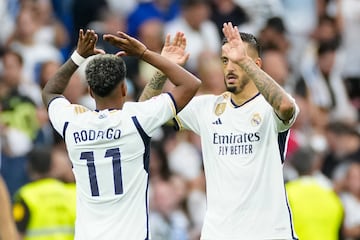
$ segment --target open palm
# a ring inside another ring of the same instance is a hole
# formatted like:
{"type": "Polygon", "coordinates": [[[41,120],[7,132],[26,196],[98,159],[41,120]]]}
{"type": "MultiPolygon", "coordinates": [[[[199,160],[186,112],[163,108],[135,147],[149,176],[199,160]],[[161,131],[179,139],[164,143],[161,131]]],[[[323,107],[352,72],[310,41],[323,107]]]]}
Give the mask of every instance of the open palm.
{"type": "Polygon", "coordinates": [[[223,33],[227,40],[227,43],[223,45],[222,50],[229,60],[235,62],[239,61],[247,56],[245,45],[241,38],[240,34],[237,27],[232,25],[231,23],[224,23],[223,28],[223,33]]]}
{"type": "Polygon", "coordinates": [[[164,46],[160,54],[169,60],[182,66],[184,66],[189,57],[189,52],[188,54],[185,50],[186,46],[186,39],[184,33],[178,32],[177,32],[173,40],[174,41],[170,41],[170,35],[167,35],[165,41],[164,46]]]}

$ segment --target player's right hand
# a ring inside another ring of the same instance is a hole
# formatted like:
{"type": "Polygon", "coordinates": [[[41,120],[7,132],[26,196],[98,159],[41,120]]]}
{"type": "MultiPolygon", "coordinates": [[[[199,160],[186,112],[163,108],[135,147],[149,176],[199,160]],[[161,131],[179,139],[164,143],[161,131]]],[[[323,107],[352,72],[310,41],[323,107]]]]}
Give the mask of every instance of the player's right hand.
{"type": "Polygon", "coordinates": [[[247,58],[248,56],[246,52],[246,48],[244,43],[242,40],[238,29],[237,26],[233,26],[231,22],[229,22],[223,24],[223,28],[222,30],[224,34],[224,36],[227,40],[227,43],[222,46],[222,51],[223,53],[230,61],[235,62],[241,61],[243,59],[247,58]]]}

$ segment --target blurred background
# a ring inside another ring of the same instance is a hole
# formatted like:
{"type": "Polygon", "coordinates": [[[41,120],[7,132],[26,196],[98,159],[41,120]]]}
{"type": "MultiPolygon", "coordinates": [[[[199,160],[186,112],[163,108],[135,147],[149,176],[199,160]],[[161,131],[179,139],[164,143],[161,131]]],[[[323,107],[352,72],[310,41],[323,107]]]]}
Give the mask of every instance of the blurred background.
{"type": "MultiPolygon", "coordinates": [[[[230,21],[242,31],[254,34],[262,45],[263,69],[290,93],[296,100],[301,110],[300,114],[291,131],[284,169],[284,183],[288,191],[288,198],[294,214],[294,223],[300,239],[340,239],[353,240],[360,239],[360,123],[360,0],[157,0],[149,1],[123,0],[0,0],[0,143],[1,149],[0,170],[12,201],[15,201],[20,188],[36,180],[30,166],[29,155],[36,148],[48,149],[51,153],[51,163],[46,176],[59,180],[70,186],[75,183],[63,141],[53,130],[48,120],[46,109],[41,100],[41,89],[47,81],[70,55],[75,48],[79,29],[94,29],[99,35],[98,47],[111,54],[119,51],[102,40],[102,34],[123,31],[140,40],[151,50],[160,52],[166,35],[182,31],[187,38],[187,51],[191,54],[185,68],[197,75],[203,82],[198,94],[219,94],[225,91],[222,69],[219,57],[223,35],[221,29],[224,22],[230,21]]],[[[205,194],[206,190],[199,137],[191,132],[175,132],[172,128],[164,126],[153,140],[150,164],[150,216],[152,237],[156,240],[173,240],[198,239],[206,206],[205,194]]],[[[132,57],[125,57],[128,70],[127,82],[130,101],[136,101],[146,83],[156,70],[147,63],[132,57]]],[[[72,78],[65,95],[71,101],[94,109],[94,102],[88,94],[83,68],[80,68],[72,78]]],[[[66,204],[76,204],[71,200],[66,204]]]]}

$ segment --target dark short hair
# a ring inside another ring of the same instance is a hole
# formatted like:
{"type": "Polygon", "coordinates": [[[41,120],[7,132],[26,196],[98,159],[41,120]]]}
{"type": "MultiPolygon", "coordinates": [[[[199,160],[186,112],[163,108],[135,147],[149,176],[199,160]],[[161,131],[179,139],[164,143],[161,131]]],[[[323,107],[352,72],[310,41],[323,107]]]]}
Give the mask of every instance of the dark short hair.
{"type": "Polygon", "coordinates": [[[209,5],[210,3],[210,1],[208,0],[181,0],[180,2],[180,6],[183,8],[187,8],[195,6],[199,4],[205,4],[209,5]]]}
{"type": "Polygon", "coordinates": [[[95,94],[101,97],[105,97],[109,95],[120,82],[123,82],[126,76],[126,66],[124,60],[120,57],[113,54],[105,54],[101,55],[98,55],[91,59],[87,65],[85,71],[86,78],[90,88],[95,94]]]}
{"type": "Polygon", "coordinates": [[[349,135],[356,136],[360,138],[360,134],[356,127],[356,126],[353,125],[349,123],[340,121],[332,121],[334,122],[330,122],[326,127],[326,130],[333,133],[337,135],[349,135]]]}
{"type": "MultiPolygon", "coordinates": [[[[249,47],[253,49],[257,52],[260,57],[261,53],[261,48],[260,44],[257,39],[253,34],[242,32],[240,32],[240,36],[243,42],[246,42],[249,46],[249,47]]],[[[227,38],[225,36],[222,41],[222,45],[223,45],[228,42],[227,38]]]]}
{"type": "Polygon", "coordinates": [[[310,174],[313,167],[316,156],[316,152],[310,147],[308,146],[304,146],[296,150],[290,158],[290,161],[295,170],[297,171],[300,176],[301,174],[301,176],[310,174]]]}
{"type": "Polygon", "coordinates": [[[29,168],[33,172],[41,174],[45,174],[49,172],[51,168],[51,150],[48,148],[35,146],[27,155],[29,168]]]}
{"type": "Polygon", "coordinates": [[[286,29],[285,25],[281,17],[276,16],[268,19],[265,25],[265,27],[270,28],[274,30],[278,33],[281,34],[285,34],[287,30],[286,29]]]}
{"type": "Polygon", "coordinates": [[[338,49],[339,45],[339,43],[338,39],[331,39],[333,40],[324,41],[320,42],[317,51],[318,55],[320,56],[326,53],[333,52],[334,52],[338,49]]]}

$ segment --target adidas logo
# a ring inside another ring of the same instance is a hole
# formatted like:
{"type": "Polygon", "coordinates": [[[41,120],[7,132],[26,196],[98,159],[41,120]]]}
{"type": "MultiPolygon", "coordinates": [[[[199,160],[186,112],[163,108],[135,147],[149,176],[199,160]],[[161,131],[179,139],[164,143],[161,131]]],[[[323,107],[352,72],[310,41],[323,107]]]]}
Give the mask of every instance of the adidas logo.
{"type": "Polygon", "coordinates": [[[219,117],[216,121],[212,122],[212,124],[217,125],[221,125],[222,123],[221,119],[219,117]]]}

